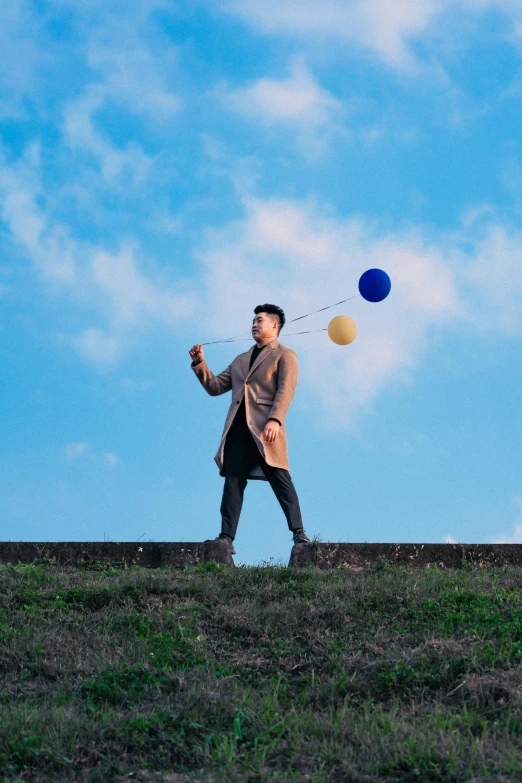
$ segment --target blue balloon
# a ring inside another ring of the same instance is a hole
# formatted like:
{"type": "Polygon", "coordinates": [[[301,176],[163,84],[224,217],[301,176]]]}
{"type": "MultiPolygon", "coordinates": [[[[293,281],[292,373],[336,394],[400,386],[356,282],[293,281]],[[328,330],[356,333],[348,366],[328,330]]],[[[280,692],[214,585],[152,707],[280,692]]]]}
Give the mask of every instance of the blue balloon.
{"type": "Polygon", "coordinates": [[[391,280],[387,273],[382,270],[377,268],[373,268],[364,272],[360,278],[358,286],[360,293],[365,300],[372,302],[379,302],[385,299],[388,295],[391,289],[391,280]]]}

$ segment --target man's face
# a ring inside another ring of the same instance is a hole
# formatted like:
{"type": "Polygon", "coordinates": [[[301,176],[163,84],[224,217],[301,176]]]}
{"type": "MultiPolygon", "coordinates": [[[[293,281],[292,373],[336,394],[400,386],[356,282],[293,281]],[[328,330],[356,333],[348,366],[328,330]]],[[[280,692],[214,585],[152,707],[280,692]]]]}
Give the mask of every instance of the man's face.
{"type": "Polygon", "coordinates": [[[277,337],[278,331],[278,325],[277,321],[272,319],[267,313],[259,313],[253,318],[252,333],[253,338],[257,341],[274,338],[277,337]]]}

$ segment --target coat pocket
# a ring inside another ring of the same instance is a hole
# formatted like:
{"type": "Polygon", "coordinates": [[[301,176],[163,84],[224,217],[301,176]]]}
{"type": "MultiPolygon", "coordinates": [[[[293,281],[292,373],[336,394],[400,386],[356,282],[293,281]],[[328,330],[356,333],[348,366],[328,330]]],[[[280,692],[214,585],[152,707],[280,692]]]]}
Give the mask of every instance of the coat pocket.
{"type": "Polygon", "coordinates": [[[265,405],[272,405],[274,401],[273,399],[265,398],[261,397],[257,397],[256,399],[256,403],[258,404],[265,405]]]}

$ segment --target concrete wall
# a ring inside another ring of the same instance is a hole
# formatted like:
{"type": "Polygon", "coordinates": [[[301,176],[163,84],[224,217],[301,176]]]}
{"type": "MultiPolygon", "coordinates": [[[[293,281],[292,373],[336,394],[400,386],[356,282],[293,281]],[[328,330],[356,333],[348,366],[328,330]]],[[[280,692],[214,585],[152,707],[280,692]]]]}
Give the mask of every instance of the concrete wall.
{"type": "Polygon", "coordinates": [[[323,569],[340,568],[359,570],[366,568],[373,563],[389,564],[393,566],[426,567],[437,565],[447,567],[461,567],[464,562],[478,566],[522,565],[522,544],[372,544],[320,543],[318,544],[302,544],[294,547],[291,554],[290,566],[295,567],[315,566],[323,569]]]}
{"type": "MultiPolygon", "coordinates": [[[[289,566],[297,568],[310,566],[325,569],[338,569],[361,570],[375,563],[422,568],[436,565],[457,568],[467,563],[477,566],[500,566],[507,565],[522,566],[522,544],[368,544],[318,543],[293,546],[289,566]]],[[[152,542],[148,543],[116,542],[0,542],[0,563],[13,563],[54,562],[61,565],[82,565],[94,567],[113,564],[139,565],[152,568],[168,566],[189,567],[208,562],[216,562],[231,566],[235,565],[225,543],[211,541],[207,542],[152,542]]]]}
{"type": "Polygon", "coordinates": [[[10,563],[55,562],[61,565],[117,565],[125,564],[156,568],[165,566],[188,567],[211,561],[233,566],[233,562],[227,547],[219,542],[155,542],[149,543],[115,542],[0,542],[0,563],[10,563]]]}

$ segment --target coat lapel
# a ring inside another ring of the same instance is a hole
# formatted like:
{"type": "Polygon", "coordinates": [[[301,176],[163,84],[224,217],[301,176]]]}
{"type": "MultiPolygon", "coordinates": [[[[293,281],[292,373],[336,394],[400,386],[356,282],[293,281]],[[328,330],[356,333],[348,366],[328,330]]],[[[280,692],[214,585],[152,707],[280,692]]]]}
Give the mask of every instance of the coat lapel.
{"type": "Polygon", "coordinates": [[[249,377],[254,370],[261,364],[263,360],[269,356],[276,349],[279,344],[279,340],[276,338],[270,342],[266,348],[262,350],[260,354],[250,369],[248,371],[248,365],[253,349],[253,348],[247,353],[248,361],[246,366],[247,372],[245,379],[249,377]]]}
{"type": "Polygon", "coordinates": [[[241,368],[243,372],[244,378],[246,381],[246,378],[249,373],[249,369],[250,359],[255,346],[253,346],[249,351],[242,355],[241,360],[241,368]]]}

